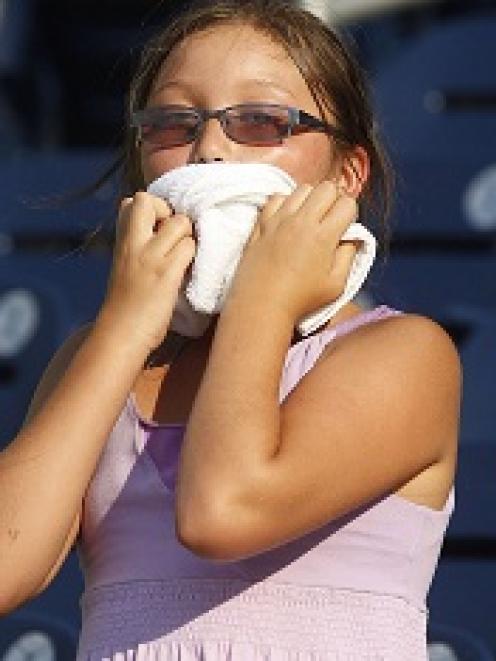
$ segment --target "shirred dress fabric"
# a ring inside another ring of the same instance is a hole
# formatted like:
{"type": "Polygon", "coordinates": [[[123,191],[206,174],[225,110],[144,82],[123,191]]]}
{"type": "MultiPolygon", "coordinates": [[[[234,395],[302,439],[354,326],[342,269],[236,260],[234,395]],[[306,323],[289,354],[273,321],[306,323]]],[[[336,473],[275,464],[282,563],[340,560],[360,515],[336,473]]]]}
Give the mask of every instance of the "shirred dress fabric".
{"type": "MultiPolygon", "coordinates": [[[[392,492],[290,543],[235,562],[213,561],[198,557],[177,541],[174,525],[174,495],[177,461],[184,429],[182,425],[161,425],[141,418],[131,395],[108,439],[85,497],[81,534],[77,546],[85,579],[85,590],[81,598],[82,624],[77,661],[327,661],[426,661],[426,597],[439,556],[441,545],[454,505],[453,489],[441,511],[418,505],[392,492]]],[[[329,343],[359,326],[402,313],[383,305],[305,339],[289,348],[279,388],[281,402],[312,367],[329,343]]]]}

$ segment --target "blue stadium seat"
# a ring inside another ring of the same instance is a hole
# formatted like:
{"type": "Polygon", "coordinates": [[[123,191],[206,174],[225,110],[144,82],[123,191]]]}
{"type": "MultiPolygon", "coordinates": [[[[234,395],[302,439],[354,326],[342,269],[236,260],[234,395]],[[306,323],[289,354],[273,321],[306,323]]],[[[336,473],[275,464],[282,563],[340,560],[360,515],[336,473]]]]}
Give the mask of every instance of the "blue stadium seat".
{"type": "Polygon", "coordinates": [[[385,302],[408,311],[422,313],[441,321],[451,315],[451,309],[460,305],[496,312],[496,253],[494,249],[496,234],[496,158],[483,159],[474,154],[467,158],[454,160],[450,165],[449,159],[403,158],[399,161],[399,178],[396,204],[393,216],[393,243],[387,263],[376,262],[366,284],[366,290],[375,302],[385,302]]]}
{"type": "Polygon", "coordinates": [[[103,222],[110,236],[115,217],[114,207],[116,192],[115,180],[99,191],[76,203],[60,203],[53,199],[57,195],[69,195],[96,181],[111,159],[107,152],[69,153],[25,154],[20,158],[0,161],[0,379],[0,446],[9,441],[18,430],[37,382],[51,357],[71,332],[94,318],[103,300],[111,262],[110,242],[106,239],[96,244],[87,243],[86,238],[103,222]],[[14,332],[14,324],[24,323],[25,339],[19,330],[14,332]],[[2,348],[2,343],[18,343],[17,350],[2,348]]]}
{"type": "Polygon", "coordinates": [[[37,383],[50,359],[57,349],[76,326],[74,322],[76,316],[71,308],[71,300],[54,282],[44,281],[40,274],[35,271],[10,270],[0,259],[0,448],[12,439],[18,431],[37,383]]]}
{"type": "Polygon", "coordinates": [[[374,300],[383,301],[408,312],[424,314],[440,321],[452,318],[461,307],[481,309],[496,313],[496,256],[491,249],[450,251],[435,247],[430,249],[420,250],[393,250],[386,264],[378,263],[374,266],[367,283],[367,290],[374,300]]]}
{"type": "MultiPolygon", "coordinates": [[[[26,154],[17,160],[0,161],[0,449],[13,439],[22,423],[37,383],[52,356],[74,330],[94,318],[103,299],[111,262],[110,246],[107,240],[84,247],[85,238],[102,223],[106,223],[106,229],[111,235],[115,220],[114,203],[116,194],[115,183],[106,186],[97,193],[72,204],[49,204],[36,208],[41,199],[52,202],[55,195],[69,195],[96,181],[109,160],[105,154],[26,154]]],[[[75,659],[75,647],[80,620],[78,601],[82,588],[82,580],[76,553],[72,550],[56,578],[44,592],[0,623],[0,660],[15,635],[22,634],[21,622],[26,623],[25,630],[35,627],[56,641],[57,660],[75,659]],[[37,613],[47,615],[43,623],[37,613]]],[[[25,645],[45,645],[46,654],[50,654],[49,643],[31,637],[25,645]]]]}
{"type": "MultiPolygon", "coordinates": [[[[461,344],[460,353],[463,366],[463,392],[461,430],[461,437],[464,444],[473,443],[491,443],[496,449],[496,314],[490,314],[484,310],[467,310],[462,308],[452,314],[452,318],[456,319],[456,312],[458,312],[458,319],[463,321],[471,330],[461,344]]],[[[492,494],[496,505],[496,488],[492,494]]],[[[493,459],[496,467],[496,453],[493,459]]]]}
{"type": "Polygon", "coordinates": [[[495,658],[485,641],[471,632],[462,628],[444,625],[430,622],[428,629],[428,637],[429,661],[494,661],[495,658]]]}
{"type": "Polygon", "coordinates": [[[447,533],[447,538],[456,545],[460,543],[469,545],[473,542],[474,548],[482,539],[485,546],[493,549],[495,563],[496,561],[496,518],[494,512],[496,500],[496,482],[494,478],[494,469],[496,465],[496,444],[494,440],[476,443],[464,442],[463,437],[460,442],[456,477],[456,506],[447,533]]]}
{"type": "Polygon", "coordinates": [[[75,658],[77,645],[77,632],[63,620],[38,611],[34,610],[21,614],[15,613],[2,619],[0,623],[0,661],[19,661],[23,660],[38,661],[69,661],[75,658]]]}
{"type": "Polygon", "coordinates": [[[0,257],[0,448],[12,439],[19,430],[35,388],[50,359],[71,333],[94,318],[102,301],[108,276],[109,262],[104,256],[59,258],[55,255],[48,256],[12,254],[6,257],[0,257]]]}
{"type": "MultiPolygon", "coordinates": [[[[456,479],[455,509],[449,525],[442,553],[428,598],[430,621],[461,630],[458,637],[454,635],[449,637],[458,653],[460,659],[494,659],[494,656],[484,656],[482,652],[484,643],[496,654],[496,622],[494,609],[496,589],[496,520],[494,514],[496,499],[496,484],[494,478],[494,468],[496,464],[496,443],[464,443],[462,438],[459,451],[456,479]],[[465,629],[473,634],[472,644],[465,647],[462,641],[468,637],[460,635],[465,629]],[[469,650],[478,651],[474,641],[479,638],[479,656],[470,656],[469,650]]],[[[446,640],[442,636],[436,639],[446,640]]]]}
{"type": "Polygon", "coordinates": [[[392,152],[404,155],[435,158],[442,155],[460,158],[465,154],[475,152],[492,156],[496,151],[496,84],[492,64],[496,59],[496,20],[494,15],[479,17],[467,17],[436,25],[410,40],[399,55],[380,71],[374,80],[374,91],[380,120],[392,152]]]}
{"type": "Polygon", "coordinates": [[[71,315],[71,326],[76,327],[88,322],[94,318],[103,300],[105,292],[111,264],[111,257],[109,252],[99,254],[87,253],[81,249],[76,251],[59,254],[53,253],[42,254],[14,253],[4,256],[0,256],[0,277],[9,272],[11,276],[10,282],[17,277],[20,283],[29,274],[33,280],[38,279],[63,293],[65,304],[71,315]]]}
{"type": "MultiPolygon", "coordinates": [[[[496,361],[496,315],[489,315],[484,311],[459,308],[457,318],[464,321],[469,329],[460,345],[460,353],[463,366],[463,388],[460,441],[457,464],[455,509],[447,533],[442,555],[429,597],[430,612],[434,621],[466,629],[485,640],[496,653],[496,622],[494,612],[494,596],[496,592],[496,483],[494,470],[496,465],[496,381],[494,377],[496,361]]],[[[463,655],[459,658],[480,658],[463,655]]]]}
{"type": "Polygon", "coordinates": [[[435,637],[436,628],[433,624],[442,623],[444,627],[459,631],[460,636],[450,635],[456,650],[461,652],[460,661],[470,661],[480,659],[484,661],[494,661],[496,648],[496,634],[494,604],[494,597],[496,589],[496,562],[495,558],[471,559],[466,557],[456,558],[445,557],[439,563],[428,599],[429,619],[432,624],[430,640],[444,639],[435,637]],[[468,656],[468,650],[482,654],[482,649],[487,656],[468,656]],[[471,632],[472,636],[461,636],[464,631],[471,632]],[[467,641],[468,645],[463,645],[462,640],[467,641]],[[490,649],[493,656],[488,656],[490,649]]]}
{"type": "Polygon", "coordinates": [[[453,310],[458,306],[478,308],[492,312],[496,311],[496,253],[494,249],[496,229],[496,82],[490,65],[496,52],[496,17],[488,15],[483,17],[464,17],[431,27],[418,36],[412,37],[403,50],[378,73],[374,82],[375,95],[385,134],[393,152],[393,163],[398,174],[397,201],[394,214],[393,231],[394,242],[390,260],[386,267],[375,269],[366,288],[374,300],[387,302],[402,309],[423,314],[448,324],[457,324],[453,310]]]}
{"type": "Polygon", "coordinates": [[[393,216],[393,237],[398,242],[410,242],[410,247],[422,248],[427,241],[441,243],[453,250],[473,247],[494,243],[496,236],[496,151],[489,157],[474,152],[459,158],[437,156],[409,157],[396,158],[395,169],[397,175],[396,200],[393,216]],[[465,246],[463,242],[471,243],[465,246]]]}
{"type": "Polygon", "coordinates": [[[84,152],[57,151],[53,152],[23,152],[19,157],[0,160],[0,231],[3,236],[4,247],[2,252],[6,252],[7,236],[14,242],[29,236],[34,237],[29,248],[34,249],[34,240],[50,237],[73,237],[81,239],[103,223],[110,231],[115,218],[114,205],[119,194],[118,184],[114,178],[96,192],[83,196],[76,202],[70,202],[70,196],[90,186],[112,165],[113,155],[107,151],[91,150],[84,152]]]}

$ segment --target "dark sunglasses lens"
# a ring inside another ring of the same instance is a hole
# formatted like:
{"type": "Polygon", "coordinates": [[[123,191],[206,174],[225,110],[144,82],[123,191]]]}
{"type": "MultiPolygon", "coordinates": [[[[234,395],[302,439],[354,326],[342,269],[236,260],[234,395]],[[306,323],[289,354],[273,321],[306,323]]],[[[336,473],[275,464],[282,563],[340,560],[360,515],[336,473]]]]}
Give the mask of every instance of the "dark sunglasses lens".
{"type": "Polygon", "coordinates": [[[166,111],[152,115],[141,124],[141,134],[143,141],[150,145],[163,148],[167,148],[186,144],[194,140],[199,122],[199,118],[195,113],[189,112],[166,111]]]}
{"type": "Polygon", "coordinates": [[[238,107],[230,110],[226,115],[226,131],[232,139],[242,143],[247,143],[257,145],[265,145],[280,144],[283,138],[287,136],[288,132],[288,114],[284,109],[268,108],[242,108],[238,107]]]}

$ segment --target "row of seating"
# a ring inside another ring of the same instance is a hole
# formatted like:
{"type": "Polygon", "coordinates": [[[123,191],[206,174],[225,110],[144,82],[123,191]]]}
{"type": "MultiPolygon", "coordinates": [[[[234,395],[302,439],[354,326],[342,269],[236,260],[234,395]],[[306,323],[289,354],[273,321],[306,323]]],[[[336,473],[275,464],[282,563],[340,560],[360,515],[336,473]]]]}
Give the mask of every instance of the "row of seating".
{"type": "Polygon", "coordinates": [[[0,215],[0,447],[17,433],[33,391],[50,358],[72,332],[95,317],[103,299],[111,261],[111,252],[108,238],[115,215],[116,184],[110,184],[78,201],[69,201],[81,189],[95,181],[110,162],[109,153],[57,154],[35,154],[0,165],[0,178],[2,189],[0,215]]]}
{"type": "MultiPolygon", "coordinates": [[[[0,210],[0,449],[13,438],[21,425],[34,390],[49,360],[69,335],[96,315],[103,299],[111,262],[110,238],[115,215],[117,184],[115,180],[95,192],[74,200],[82,190],[98,179],[113,160],[109,153],[92,151],[76,153],[35,153],[0,164],[1,197],[0,210]]],[[[80,619],[79,600],[83,583],[76,551],[72,550],[55,579],[44,593],[0,621],[0,661],[28,658],[49,661],[68,661],[75,658],[80,619]]]]}
{"type": "Polygon", "coordinates": [[[496,586],[496,520],[493,513],[496,502],[494,467],[496,460],[496,416],[493,403],[496,395],[496,184],[496,82],[487,61],[492,61],[496,46],[496,18],[489,16],[454,20],[410,40],[396,58],[380,70],[373,82],[376,104],[398,177],[393,256],[385,268],[376,272],[370,284],[372,297],[384,298],[397,307],[430,316],[442,324],[455,341],[461,357],[464,374],[459,459],[456,480],[456,506],[428,600],[430,620],[451,627],[443,636],[450,644],[430,646],[430,660],[492,659],[496,648],[494,597],[496,586]],[[477,639],[477,646],[457,645],[454,639],[463,629],[477,639]]]}

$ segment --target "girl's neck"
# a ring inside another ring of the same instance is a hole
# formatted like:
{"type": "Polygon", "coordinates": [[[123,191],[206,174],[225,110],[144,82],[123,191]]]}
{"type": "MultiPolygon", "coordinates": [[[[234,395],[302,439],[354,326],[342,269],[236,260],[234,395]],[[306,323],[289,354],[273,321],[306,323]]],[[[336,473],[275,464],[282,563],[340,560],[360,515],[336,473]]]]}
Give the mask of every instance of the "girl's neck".
{"type": "MultiPolygon", "coordinates": [[[[144,368],[149,375],[167,372],[174,363],[188,361],[192,359],[198,360],[202,355],[206,361],[211,348],[217,322],[217,318],[215,318],[204,334],[197,338],[189,338],[170,332],[163,343],[153,352],[149,356],[144,368]]],[[[362,313],[365,309],[356,303],[350,302],[335,314],[332,318],[321,330],[329,330],[355,316],[362,313]]],[[[292,346],[303,339],[295,329],[291,342],[292,346]]]]}

